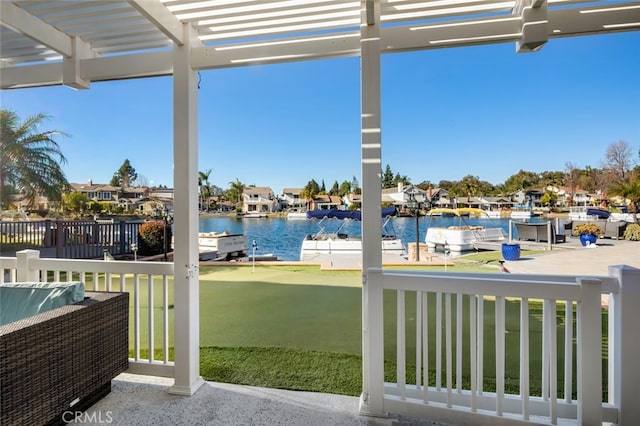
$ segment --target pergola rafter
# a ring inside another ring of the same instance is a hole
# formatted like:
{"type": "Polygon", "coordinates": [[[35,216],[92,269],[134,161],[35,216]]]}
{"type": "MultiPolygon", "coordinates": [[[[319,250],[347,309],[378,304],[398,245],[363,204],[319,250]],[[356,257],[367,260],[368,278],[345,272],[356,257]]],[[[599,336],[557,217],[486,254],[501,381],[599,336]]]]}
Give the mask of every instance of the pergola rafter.
{"type": "MultiPolygon", "coordinates": [[[[183,44],[182,24],[194,25],[201,46],[193,46],[192,69],[207,69],[360,55],[360,0],[332,1],[328,0],[228,1],[184,0],[128,0],[124,1],[49,1],[45,2],[15,1],[0,1],[0,63],[2,67],[0,87],[4,89],[69,83],[79,89],[78,82],[93,82],[148,76],[171,75],[172,69],[157,63],[170,61],[172,46],[183,44]],[[64,58],[77,60],[78,76],[65,79],[60,64],[64,58]]],[[[513,42],[521,52],[539,49],[549,40],[560,37],[640,30],[640,1],[546,0],[489,1],[485,0],[374,0],[380,8],[381,53],[387,53],[486,44],[513,42]]]]}

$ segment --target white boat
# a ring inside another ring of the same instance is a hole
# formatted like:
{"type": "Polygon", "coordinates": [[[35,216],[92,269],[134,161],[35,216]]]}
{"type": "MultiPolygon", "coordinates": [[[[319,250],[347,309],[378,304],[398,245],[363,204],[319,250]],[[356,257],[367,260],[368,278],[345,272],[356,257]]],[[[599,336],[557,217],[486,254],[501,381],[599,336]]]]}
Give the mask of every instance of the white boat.
{"type": "Polygon", "coordinates": [[[267,218],[267,214],[263,213],[247,213],[242,216],[244,218],[267,218]]]}
{"type": "Polygon", "coordinates": [[[246,236],[242,234],[231,234],[226,232],[220,233],[211,232],[207,233],[198,233],[198,239],[200,256],[200,260],[228,260],[236,258],[246,257],[248,245],[246,236]]]}
{"type": "MultiPolygon", "coordinates": [[[[320,219],[320,231],[305,237],[302,243],[300,257],[300,261],[307,261],[317,259],[319,255],[326,256],[359,255],[362,253],[362,241],[361,237],[354,237],[340,231],[345,220],[361,220],[361,215],[360,211],[328,210],[319,211],[318,210],[308,212],[309,218],[320,219]],[[326,219],[338,219],[342,221],[338,229],[333,232],[327,232],[323,224],[326,219]]],[[[393,233],[383,232],[381,248],[383,255],[390,257],[395,256],[406,259],[408,255],[405,247],[400,238],[396,238],[393,233]]],[[[396,212],[395,207],[387,209],[383,209],[383,216],[385,220],[382,228],[386,230],[389,226],[389,221],[396,212]]]]}
{"type": "Polygon", "coordinates": [[[483,215],[480,215],[479,218],[484,219],[500,219],[501,217],[501,211],[499,210],[485,210],[483,211],[487,214],[483,215]]]}
{"type": "Polygon", "coordinates": [[[289,212],[286,217],[288,221],[289,220],[307,220],[307,213],[305,212],[289,212]]]}
{"type": "Polygon", "coordinates": [[[508,239],[504,230],[500,226],[491,227],[468,225],[465,221],[464,216],[473,216],[480,217],[487,214],[484,210],[473,208],[461,208],[455,209],[439,208],[430,210],[429,215],[452,216],[460,218],[461,224],[447,227],[428,227],[425,240],[429,250],[434,250],[440,247],[457,253],[476,249],[478,244],[484,242],[504,242],[508,239]]]}
{"type": "Polygon", "coordinates": [[[513,219],[528,219],[533,218],[534,214],[532,210],[528,210],[524,209],[526,210],[513,210],[509,216],[513,219]]]}
{"type": "MultiPolygon", "coordinates": [[[[633,213],[629,213],[626,208],[622,207],[622,212],[615,212],[611,213],[607,210],[596,207],[576,206],[570,207],[569,217],[572,221],[577,220],[588,220],[605,219],[611,221],[619,221],[634,222],[634,217],[633,213]]],[[[636,216],[640,219],[640,214],[636,216]]]]}

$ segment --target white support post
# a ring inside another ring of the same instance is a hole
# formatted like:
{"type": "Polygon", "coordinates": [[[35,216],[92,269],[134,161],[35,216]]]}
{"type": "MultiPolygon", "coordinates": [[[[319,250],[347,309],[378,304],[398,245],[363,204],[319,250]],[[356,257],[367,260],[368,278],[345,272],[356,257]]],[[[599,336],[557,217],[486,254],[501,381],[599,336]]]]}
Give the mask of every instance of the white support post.
{"type": "Polygon", "coordinates": [[[30,264],[31,260],[35,259],[39,259],[41,253],[37,250],[32,250],[28,249],[26,250],[18,251],[16,254],[17,268],[17,274],[16,278],[18,282],[36,282],[40,280],[39,275],[39,271],[32,269],[30,264]]]}
{"type": "Polygon", "coordinates": [[[185,45],[174,47],[173,99],[174,103],[174,224],[175,233],[174,266],[174,330],[175,382],[168,392],[183,395],[193,395],[204,382],[199,373],[199,292],[198,215],[197,184],[198,162],[198,128],[197,123],[198,105],[197,73],[191,66],[191,48],[198,42],[195,30],[190,24],[184,24],[185,45]]]}
{"type": "Polygon", "coordinates": [[[579,425],[602,425],[602,345],[601,280],[593,278],[578,278],[577,282],[581,287],[581,299],[578,304],[577,319],[577,364],[578,408],[577,419],[579,425]]]}
{"type": "Polygon", "coordinates": [[[616,277],[618,281],[618,290],[610,300],[609,312],[611,324],[609,337],[610,347],[614,349],[609,355],[609,363],[611,367],[609,371],[609,402],[619,408],[617,425],[636,424],[640,416],[640,405],[637,400],[637,388],[640,381],[640,340],[638,336],[638,324],[640,324],[640,269],[624,265],[609,266],[609,275],[616,277]]]}
{"type": "Polygon", "coordinates": [[[363,319],[368,323],[368,330],[364,330],[365,334],[369,331],[366,345],[363,349],[363,354],[367,354],[369,371],[366,377],[370,385],[364,388],[360,400],[359,414],[374,416],[384,416],[384,350],[383,327],[383,303],[382,268],[371,268],[368,273],[366,286],[368,295],[366,308],[363,312],[363,319]]]}
{"type": "Polygon", "coordinates": [[[383,382],[381,353],[376,351],[378,339],[383,339],[376,333],[382,333],[382,289],[371,286],[367,276],[369,268],[382,268],[381,237],[381,104],[381,74],[380,27],[380,3],[372,0],[361,0],[361,122],[362,190],[362,231],[363,247],[362,256],[363,278],[362,303],[363,322],[363,391],[360,402],[360,414],[383,416],[383,382]]]}

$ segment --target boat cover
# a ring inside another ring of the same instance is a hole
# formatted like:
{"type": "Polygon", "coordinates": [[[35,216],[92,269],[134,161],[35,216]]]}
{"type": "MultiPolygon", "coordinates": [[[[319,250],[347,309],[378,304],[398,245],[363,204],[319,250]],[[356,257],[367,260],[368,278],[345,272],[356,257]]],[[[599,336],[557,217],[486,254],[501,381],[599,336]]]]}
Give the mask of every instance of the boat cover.
{"type": "MultiPolygon", "coordinates": [[[[348,219],[360,221],[361,219],[361,211],[357,210],[350,211],[346,210],[330,209],[323,209],[319,210],[312,210],[307,212],[307,219],[320,219],[327,218],[344,219],[348,219]]],[[[397,212],[396,207],[392,206],[393,207],[382,208],[382,218],[385,218],[389,216],[395,216],[397,212]]]]}
{"type": "Polygon", "coordinates": [[[587,209],[586,214],[588,216],[594,216],[600,219],[607,219],[610,217],[610,213],[607,211],[595,208],[591,208],[587,209]]]}

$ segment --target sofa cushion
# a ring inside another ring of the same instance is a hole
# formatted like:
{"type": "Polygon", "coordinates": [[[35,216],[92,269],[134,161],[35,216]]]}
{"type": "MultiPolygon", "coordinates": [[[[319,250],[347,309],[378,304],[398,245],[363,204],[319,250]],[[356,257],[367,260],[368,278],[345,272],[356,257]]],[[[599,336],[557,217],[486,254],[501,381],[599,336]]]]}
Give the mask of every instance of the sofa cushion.
{"type": "Polygon", "coordinates": [[[84,283],[80,282],[52,282],[48,283],[36,282],[23,282],[19,283],[4,283],[0,284],[0,326],[35,315],[60,307],[82,301],[84,298],[84,283]]]}

